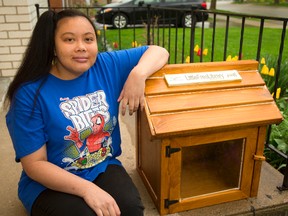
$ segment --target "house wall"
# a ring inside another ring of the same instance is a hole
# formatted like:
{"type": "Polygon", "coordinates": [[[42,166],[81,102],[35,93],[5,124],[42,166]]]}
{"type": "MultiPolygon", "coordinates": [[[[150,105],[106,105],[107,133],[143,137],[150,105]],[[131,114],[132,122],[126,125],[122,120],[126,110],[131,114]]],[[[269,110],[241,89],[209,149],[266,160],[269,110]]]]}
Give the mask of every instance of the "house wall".
{"type": "Polygon", "coordinates": [[[63,6],[62,3],[64,1],[60,0],[49,0],[50,6],[53,7],[62,7],[63,6]]]}
{"type": "Polygon", "coordinates": [[[47,0],[0,0],[0,77],[5,77],[14,76],[19,66],[26,48],[33,29],[35,25],[37,18],[35,4],[39,4],[44,7],[47,6],[47,0]]]}
{"type": "Polygon", "coordinates": [[[98,1],[92,0],[49,0],[51,8],[56,7],[70,6],[81,5],[93,6],[96,1],[99,6],[104,5],[111,2],[120,1],[118,0],[96,0],[98,1]]]}

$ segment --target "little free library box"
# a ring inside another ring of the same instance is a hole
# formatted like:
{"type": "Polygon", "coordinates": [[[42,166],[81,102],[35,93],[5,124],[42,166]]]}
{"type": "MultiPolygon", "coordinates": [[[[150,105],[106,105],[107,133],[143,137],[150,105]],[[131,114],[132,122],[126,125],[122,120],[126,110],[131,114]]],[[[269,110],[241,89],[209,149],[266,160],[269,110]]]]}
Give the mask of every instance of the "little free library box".
{"type": "Polygon", "coordinates": [[[170,64],[155,73],[146,81],[145,100],[145,109],[138,112],[137,123],[137,169],[160,214],[163,215],[240,199],[257,196],[262,161],[265,160],[263,153],[266,136],[266,129],[269,124],[276,124],[282,122],[282,116],[258,71],[258,62],[253,60],[242,60],[240,61],[182,64],[170,64]]]}

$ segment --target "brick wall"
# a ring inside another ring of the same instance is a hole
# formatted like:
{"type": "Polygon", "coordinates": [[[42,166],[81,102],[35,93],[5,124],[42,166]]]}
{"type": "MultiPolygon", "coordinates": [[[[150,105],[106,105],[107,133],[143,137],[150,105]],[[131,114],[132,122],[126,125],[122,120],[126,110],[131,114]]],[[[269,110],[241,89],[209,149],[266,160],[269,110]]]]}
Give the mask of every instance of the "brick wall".
{"type": "Polygon", "coordinates": [[[0,0],[0,76],[5,77],[14,76],[19,65],[21,61],[32,31],[36,22],[37,18],[35,4],[39,4],[44,7],[47,6],[47,0],[0,0]]]}

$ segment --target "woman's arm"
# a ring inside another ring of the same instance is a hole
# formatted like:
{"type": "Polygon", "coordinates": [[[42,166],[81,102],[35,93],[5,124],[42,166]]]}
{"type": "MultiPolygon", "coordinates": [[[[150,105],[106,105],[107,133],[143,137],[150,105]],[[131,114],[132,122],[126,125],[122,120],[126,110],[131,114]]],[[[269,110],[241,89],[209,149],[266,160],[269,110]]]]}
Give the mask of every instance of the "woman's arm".
{"type": "Polygon", "coordinates": [[[21,158],[21,163],[25,172],[30,178],[39,183],[50,189],[76,195],[83,198],[88,205],[94,210],[97,215],[120,215],[120,211],[118,206],[113,198],[106,192],[91,182],[81,178],[47,161],[46,145],[43,145],[40,149],[33,153],[21,158]]]}
{"type": "Polygon", "coordinates": [[[117,101],[122,103],[121,108],[121,112],[124,116],[126,111],[126,106],[129,105],[129,114],[132,115],[138,108],[140,104],[142,110],[144,106],[144,100],[145,82],[148,77],[152,74],[160,69],[166,64],[169,57],[169,54],[166,49],[155,45],[150,45],[149,47],[140,59],[137,65],[133,68],[128,77],[125,83],[121,93],[117,101]]]}

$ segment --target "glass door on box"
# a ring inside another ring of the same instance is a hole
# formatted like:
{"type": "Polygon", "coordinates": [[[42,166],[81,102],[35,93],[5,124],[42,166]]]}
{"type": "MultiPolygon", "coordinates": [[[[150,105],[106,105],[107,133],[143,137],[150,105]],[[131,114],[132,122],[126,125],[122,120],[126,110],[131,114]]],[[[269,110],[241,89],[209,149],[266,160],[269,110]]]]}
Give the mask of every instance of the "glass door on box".
{"type": "Polygon", "coordinates": [[[181,197],[185,198],[214,193],[227,190],[240,188],[243,159],[245,144],[245,139],[234,139],[236,140],[231,140],[212,143],[190,146],[182,148],[182,160],[181,183],[181,197]]]}

